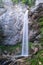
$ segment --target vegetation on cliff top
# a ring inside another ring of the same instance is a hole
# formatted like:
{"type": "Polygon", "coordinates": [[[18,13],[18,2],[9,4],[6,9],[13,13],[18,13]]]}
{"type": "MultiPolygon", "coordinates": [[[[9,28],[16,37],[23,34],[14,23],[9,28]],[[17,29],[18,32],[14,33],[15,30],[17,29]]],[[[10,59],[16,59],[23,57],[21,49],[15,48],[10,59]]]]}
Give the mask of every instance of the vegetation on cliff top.
{"type": "Polygon", "coordinates": [[[35,2],[35,0],[11,0],[14,2],[12,3],[17,3],[21,2],[27,5],[32,6],[35,2]]]}

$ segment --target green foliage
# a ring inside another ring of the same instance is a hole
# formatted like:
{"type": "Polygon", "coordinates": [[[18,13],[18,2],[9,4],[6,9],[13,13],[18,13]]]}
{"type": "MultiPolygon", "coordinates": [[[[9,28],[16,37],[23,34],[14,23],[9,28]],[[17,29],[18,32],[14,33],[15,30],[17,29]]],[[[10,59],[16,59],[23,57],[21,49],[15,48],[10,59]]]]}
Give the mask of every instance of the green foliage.
{"type": "Polygon", "coordinates": [[[41,34],[40,42],[43,46],[42,42],[43,44],[43,17],[40,17],[38,21],[39,21],[40,28],[41,34]]]}
{"type": "Polygon", "coordinates": [[[27,5],[32,6],[34,4],[35,0],[12,0],[14,4],[15,3],[21,2],[27,5]]]}
{"type": "Polygon", "coordinates": [[[27,63],[31,63],[27,65],[42,65],[43,65],[43,50],[40,50],[37,54],[32,57],[31,59],[27,58],[25,62],[27,63]],[[40,63],[41,63],[42,64],[40,64],[40,63]]]}
{"type": "Polygon", "coordinates": [[[35,54],[35,57],[30,60],[31,64],[32,65],[43,65],[43,57],[42,53],[43,55],[43,50],[40,50],[36,56],[35,54]],[[42,64],[39,63],[40,61],[41,63],[42,64]]]}
{"type": "Polygon", "coordinates": [[[22,0],[22,3],[24,3],[30,6],[32,6],[34,4],[35,0],[22,0]]]}
{"type": "Polygon", "coordinates": [[[41,17],[40,19],[39,17],[39,22],[40,26],[43,26],[43,17],[41,17]]]}
{"type": "Polygon", "coordinates": [[[3,51],[6,50],[11,52],[17,48],[19,47],[20,49],[21,47],[19,42],[18,44],[10,46],[0,45],[0,49],[3,51]]]}
{"type": "Polygon", "coordinates": [[[14,4],[15,3],[18,3],[18,0],[12,0],[14,4]]]}

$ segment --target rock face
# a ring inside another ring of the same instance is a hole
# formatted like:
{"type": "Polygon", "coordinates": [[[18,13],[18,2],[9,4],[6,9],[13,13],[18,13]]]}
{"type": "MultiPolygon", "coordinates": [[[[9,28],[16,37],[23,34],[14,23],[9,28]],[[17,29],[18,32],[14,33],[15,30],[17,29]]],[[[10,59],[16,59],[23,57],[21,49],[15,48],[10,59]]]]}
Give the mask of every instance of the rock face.
{"type": "Polygon", "coordinates": [[[41,3],[43,3],[43,0],[36,0],[35,5],[37,5],[41,3]]]}
{"type": "Polygon", "coordinates": [[[4,39],[3,44],[7,45],[8,43],[9,45],[13,45],[16,44],[19,41],[21,40],[22,35],[21,35],[22,25],[23,24],[23,16],[24,16],[24,12],[25,12],[26,8],[19,5],[15,5],[14,7],[11,8],[10,6],[5,13],[3,13],[3,15],[0,16],[0,24],[2,26],[2,29],[3,29],[3,36],[2,35],[3,39],[4,39]],[[24,8],[24,9],[23,8],[24,8]],[[22,11],[23,10],[23,11],[22,11]]]}
{"type": "MultiPolygon", "coordinates": [[[[2,44],[9,45],[14,45],[22,40],[23,24],[23,17],[25,13],[26,9],[27,10],[26,6],[22,5],[15,5],[15,6],[7,8],[7,10],[1,15],[0,16],[0,25],[1,25],[0,29],[2,29],[1,33],[3,30],[3,36],[0,32],[0,36],[1,34],[3,39],[1,42],[2,44]]],[[[34,10],[36,11],[32,11],[31,8],[29,14],[30,19],[29,26],[30,29],[29,36],[30,41],[35,41],[35,40],[38,34],[39,36],[40,32],[40,29],[39,31],[40,27],[37,20],[38,20],[39,15],[42,13],[43,13],[43,4],[41,5],[39,6],[38,4],[38,7],[34,10]],[[40,14],[39,12],[40,10],[40,14]],[[37,14],[38,14],[38,15],[37,16],[37,14]]]]}
{"type": "Polygon", "coordinates": [[[37,6],[32,8],[31,10],[30,8],[31,13],[29,13],[29,15],[30,17],[33,22],[33,24],[29,27],[31,28],[30,31],[31,29],[30,34],[30,41],[34,41],[37,40],[37,42],[40,38],[39,36],[37,39],[38,34],[40,37],[40,29],[39,20],[38,22],[39,18],[43,17],[43,3],[42,3],[38,5],[37,6]]]}

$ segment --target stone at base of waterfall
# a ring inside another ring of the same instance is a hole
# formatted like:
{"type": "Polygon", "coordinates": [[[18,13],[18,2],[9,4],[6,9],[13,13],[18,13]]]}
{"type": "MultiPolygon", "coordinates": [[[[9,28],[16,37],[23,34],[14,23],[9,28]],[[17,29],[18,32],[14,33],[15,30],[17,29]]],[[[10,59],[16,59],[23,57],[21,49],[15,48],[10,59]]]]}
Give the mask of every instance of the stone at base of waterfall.
{"type": "Polygon", "coordinates": [[[36,35],[36,39],[40,39],[41,37],[40,33],[37,37],[36,35]]]}
{"type": "Polygon", "coordinates": [[[15,49],[15,55],[20,55],[21,53],[21,49],[19,47],[15,49]]]}
{"type": "Polygon", "coordinates": [[[36,40],[35,39],[34,44],[38,44],[39,42],[40,41],[36,40]]]}
{"type": "Polygon", "coordinates": [[[34,48],[34,53],[32,54],[36,54],[39,50],[38,48],[34,48]]]}
{"type": "Polygon", "coordinates": [[[27,58],[29,55],[20,55],[23,57],[27,58]]]}
{"type": "Polygon", "coordinates": [[[22,55],[17,55],[13,56],[13,58],[20,59],[27,58],[31,59],[32,55],[31,54],[27,56],[25,55],[26,56],[22,55]]]}
{"type": "Polygon", "coordinates": [[[17,64],[19,65],[20,64],[21,65],[30,65],[30,62],[25,60],[28,60],[30,58],[24,58],[26,57],[18,59],[17,60],[17,64]],[[19,63],[19,64],[18,64],[18,63],[19,63]]]}

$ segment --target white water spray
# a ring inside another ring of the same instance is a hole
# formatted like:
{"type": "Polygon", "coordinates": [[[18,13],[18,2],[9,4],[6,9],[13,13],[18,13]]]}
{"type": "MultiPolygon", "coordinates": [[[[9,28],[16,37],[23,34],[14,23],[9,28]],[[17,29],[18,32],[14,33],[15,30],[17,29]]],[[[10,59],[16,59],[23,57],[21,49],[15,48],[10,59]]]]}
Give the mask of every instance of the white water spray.
{"type": "Polygon", "coordinates": [[[24,21],[23,28],[23,37],[22,48],[22,56],[28,56],[28,10],[26,10],[23,21],[24,21]]]}

